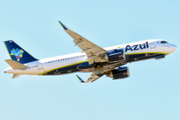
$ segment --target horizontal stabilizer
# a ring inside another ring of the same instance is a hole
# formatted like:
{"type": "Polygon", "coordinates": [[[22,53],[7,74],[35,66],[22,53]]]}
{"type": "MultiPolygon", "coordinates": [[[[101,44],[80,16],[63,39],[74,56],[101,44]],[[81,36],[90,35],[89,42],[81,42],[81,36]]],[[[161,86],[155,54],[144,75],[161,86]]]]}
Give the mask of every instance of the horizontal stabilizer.
{"type": "Polygon", "coordinates": [[[16,78],[20,76],[22,74],[14,74],[12,78],[16,78]]]}
{"type": "Polygon", "coordinates": [[[17,69],[24,70],[28,67],[24,65],[13,60],[9,59],[6,59],[8,60],[4,60],[14,69],[17,69]]]}

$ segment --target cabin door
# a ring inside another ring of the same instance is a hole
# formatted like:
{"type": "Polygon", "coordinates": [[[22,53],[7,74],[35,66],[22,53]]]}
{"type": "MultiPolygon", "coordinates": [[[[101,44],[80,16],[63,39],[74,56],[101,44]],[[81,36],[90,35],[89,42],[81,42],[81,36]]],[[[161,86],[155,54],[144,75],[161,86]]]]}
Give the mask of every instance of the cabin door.
{"type": "Polygon", "coordinates": [[[45,72],[44,71],[43,66],[40,62],[38,65],[38,69],[39,73],[45,72]]]}
{"type": "Polygon", "coordinates": [[[156,45],[153,41],[151,44],[150,42],[150,47],[153,52],[156,48],[156,45]]]}

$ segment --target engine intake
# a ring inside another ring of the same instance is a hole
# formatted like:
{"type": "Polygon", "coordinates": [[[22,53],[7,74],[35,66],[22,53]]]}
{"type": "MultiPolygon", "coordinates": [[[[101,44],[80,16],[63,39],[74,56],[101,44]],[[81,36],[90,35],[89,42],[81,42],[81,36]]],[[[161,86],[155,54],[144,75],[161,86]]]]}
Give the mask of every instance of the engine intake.
{"type": "Polygon", "coordinates": [[[110,72],[109,73],[107,76],[113,78],[113,80],[126,78],[130,76],[129,71],[129,69],[126,65],[125,67],[117,68],[113,70],[110,72]]]}
{"type": "Polygon", "coordinates": [[[166,55],[158,55],[160,56],[156,56],[155,59],[158,60],[166,57],[164,56],[166,55]]]}

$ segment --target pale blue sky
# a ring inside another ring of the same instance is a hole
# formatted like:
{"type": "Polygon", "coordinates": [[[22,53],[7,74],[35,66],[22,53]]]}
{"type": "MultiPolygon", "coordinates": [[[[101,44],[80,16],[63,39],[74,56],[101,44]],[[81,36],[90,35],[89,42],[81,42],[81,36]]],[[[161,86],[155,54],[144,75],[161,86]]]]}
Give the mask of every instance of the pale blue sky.
{"type": "Polygon", "coordinates": [[[107,1],[101,0],[53,0],[51,1],[37,0],[26,1],[22,0],[0,0],[0,47],[2,51],[0,59],[0,72],[0,120],[78,120],[167,120],[180,120],[180,114],[180,47],[180,0],[111,0],[107,1]],[[10,58],[3,43],[4,40],[12,39],[34,56],[40,59],[82,51],[77,47],[75,47],[73,41],[61,27],[58,22],[58,20],[62,21],[69,28],[102,47],[106,47],[111,46],[155,38],[164,39],[169,42],[177,45],[177,51],[161,60],[149,60],[128,64],[130,68],[130,77],[126,79],[114,81],[110,78],[104,76],[92,84],[80,84],[75,75],[78,74],[84,79],[88,78],[90,74],[78,73],[60,76],[41,77],[39,76],[21,76],[16,79],[11,79],[12,75],[3,73],[5,68],[9,67],[4,60],[10,58]]]}

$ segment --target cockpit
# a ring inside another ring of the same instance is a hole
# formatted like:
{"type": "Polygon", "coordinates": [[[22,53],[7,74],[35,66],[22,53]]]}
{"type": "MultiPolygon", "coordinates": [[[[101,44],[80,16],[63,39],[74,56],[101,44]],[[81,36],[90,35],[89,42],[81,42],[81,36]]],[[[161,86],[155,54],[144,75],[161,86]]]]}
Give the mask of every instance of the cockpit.
{"type": "Polygon", "coordinates": [[[161,44],[169,43],[166,41],[162,40],[160,41],[156,41],[156,43],[161,44]]]}
{"type": "Polygon", "coordinates": [[[164,41],[160,41],[161,44],[167,43],[169,42],[164,41]]]}
{"type": "Polygon", "coordinates": [[[157,47],[159,43],[159,47],[164,51],[162,52],[165,52],[169,54],[175,51],[177,48],[175,45],[171,44],[166,41],[162,40],[158,41],[156,41],[157,44],[158,42],[157,47]]]}

